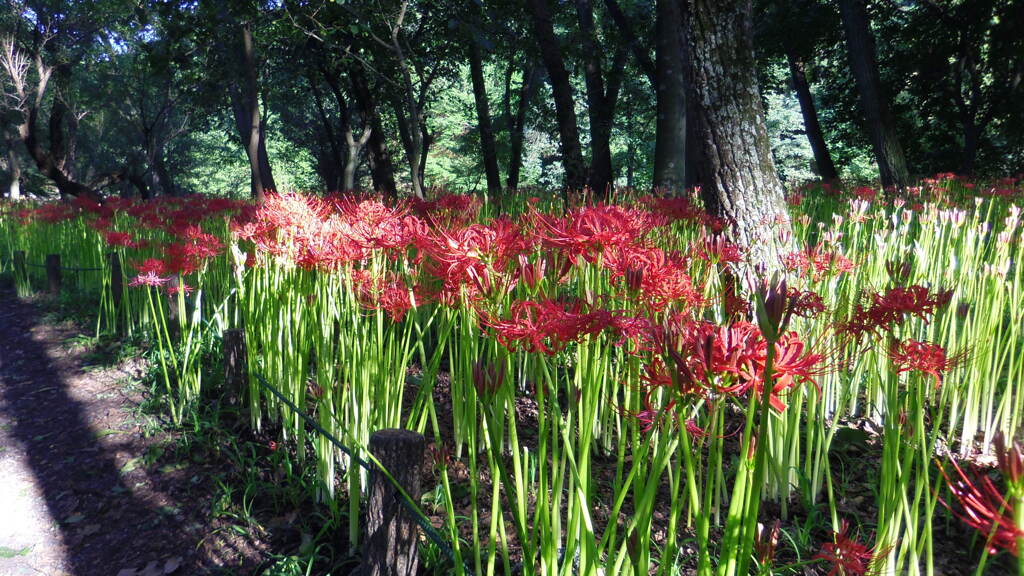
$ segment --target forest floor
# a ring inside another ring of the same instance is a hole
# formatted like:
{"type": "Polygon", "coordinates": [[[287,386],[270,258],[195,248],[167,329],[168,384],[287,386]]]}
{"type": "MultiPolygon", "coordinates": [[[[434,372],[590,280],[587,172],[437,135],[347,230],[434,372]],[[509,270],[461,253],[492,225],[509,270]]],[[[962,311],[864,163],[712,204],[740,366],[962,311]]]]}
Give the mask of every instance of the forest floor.
{"type": "Polygon", "coordinates": [[[170,574],[251,573],[262,558],[265,545],[252,531],[232,530],[231,521],[215,513],[217,493],[210,478],[217,463],[214,459],[181,461],[168,453],[176,438],[143,409],[146,397],[138,383],[143,369],[138,360],[113,360],[71,324],[47,318],[39,306],[16,299],[11,291],[0,292],[0,576],[154,576],[170,574]]]}

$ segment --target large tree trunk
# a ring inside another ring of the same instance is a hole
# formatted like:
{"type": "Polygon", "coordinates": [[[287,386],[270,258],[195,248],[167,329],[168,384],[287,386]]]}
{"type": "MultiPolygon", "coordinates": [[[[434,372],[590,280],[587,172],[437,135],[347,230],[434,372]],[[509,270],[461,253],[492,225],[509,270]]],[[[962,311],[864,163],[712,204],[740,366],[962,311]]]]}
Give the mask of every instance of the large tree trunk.
{"type": "Polygon", "coordinates": [[[893,119],[881,83],[876,58],[874,37],[871,31],[864,0],[840,0],[839,4],[847,42],[848,54],[852,72],[856,81],[867,126],[879,169],[882,186],[904,188],[909,183],[909,173],[903,150],[898,140],[893,119]]]}
{"type": "Polygon", "coordinates": [[[241,95],[235,99],[235,112],[236,124],[243,141],[250,164],[252,197],[258,202],[263,202],[266,192],[276,190],[272,172],[266,150],[264,129],[259,104],[259,93],[257,81],[257,71],[251,24],[246,22],[241,26],[242,36],[242,62],[244,77],[244,86],[241,95]]]}
{"type": "Polygon", "coordinates": [[[542,71],[540,67],[529,62],[523,69],[523,83],[520,89],[515,115],[510,124],[510,154],[507,178],[507,187],[511,190],[518,190],[521,169],[524,137],[525,132],[526,114],[530,103],[540,82],[542,71]]]}
{"type": "Polygon", "coordinates": [[[494,133],[492,127],[483,69],[482,55],[480,47],[475,39],[471,38],[468,41],[471,77],[478,123],[482,156],[488,191],[491,195],[501,193],[501,180],[497,157],[494,133]]]}
{"type": "Polygon", "coordinates": [[[593,15],[593,9],[589,0],[575,0],[577,14],[581,35],[581,42],[584,64],[584,75],[588,104],[588,114],[590,122],[590,144],[591,154],[588,185],[597,196],[603,198],[607,196],[612,185],[613,174],[610,141],[614,117],[614,107],[607,97],[601,65],[602,51],[597,36],[593,15]]]}
{"type": "Polygon", "coordinates": [[[775,171],[756,74],[750,0],[690,0],[686,17],[691,45],[691,76],[695,102],[693,107],[700,127],[703,167],[702,173],[704,198],[710,212],[727,220],[731,227],[732,239],[747,250],[747,264],[752,267],[778,268],[781,264],[780,232],[789,230],[790,226],[782,185],[775,171]]]}
{"type": "Polygon", "coordinates": [[[686,186],[686,160],[687,108],[685,71],[686,55],[682,16],[678,0],[657,0],[656,41],[656,83],[657,111],[653,179],[653,185],[675,193],[686,186]]]}
{"type": "Polygon", "coordinates": [[[12,138],[7,138],[7,145],[9,183],[7,197],[10,200],[19,200],[21,197],[20,184],[21,172],[20,161],[15,147],[18,140],[12,138]]]}
{"type": "Polygon", "coordinates": [[[818,175],[825,181],[830,181],[838,179],[838,174],[825,141],[805,72],[805,64],[791,47],[787,46],[786,50],[793,86],[798,98],[808,139],[813,152],[818,175]]]}
{"type": "MultiPolygon", "coordinates": [[[[330,192],[342,190],[341,185],[343,160],[340,141],[337,136],[333,122],[330,118],[324,105],[323,98],[313,74],[309,74],[307,78],[314,98],[314,102],[323,131],[320,138],[318,160],[318,171],[324,181],[325,189],[330,192]]],[[[338,102],[342,123],[342,130],[344,130],[346,109],[341,107],[345,104],[344,100],[338,102]]]]}
{"type": "Polygon", "coordinates": [[[560,150],[565,173],[565,187],[570,190],[580,190],[586,185],[586,170],[581,148],[577,122],[575,114],[573,93],[558,39],[555,34],[547,0],[526,0],[527,7],[530,12],[534,33],[544,65],[547,71],[552,90],[560,139],[560,150]]]}
{"type": "Polygon", "coordinates": [[[379,117],[375,100],[372,94],[364,72],[360,64],[354,62],[349,69],[349,75],[353,90],[353,94],[360,111],[364,124],[370,126],[370,132],[367,144],[372,183],[375,191],[390,197],[397,197],[397,188],[394,173],[394,168],[379,117]]]}

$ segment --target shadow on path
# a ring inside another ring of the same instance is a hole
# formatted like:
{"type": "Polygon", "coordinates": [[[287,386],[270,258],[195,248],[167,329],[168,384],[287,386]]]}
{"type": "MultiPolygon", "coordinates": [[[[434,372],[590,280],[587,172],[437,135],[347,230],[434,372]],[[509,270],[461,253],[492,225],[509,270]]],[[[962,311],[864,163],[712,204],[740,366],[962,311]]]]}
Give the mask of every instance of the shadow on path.
{"type": "MultiPolygon", "coordinates": [[[[118,381],[108,375],[105,379],[83,372],[76,358],[63,358],[47,334],[55,329],[37,323],[37,310],[8,293],[0,293],[0,460],[7,462],[3,470],[21,467],[25,488],[17,498],[36,498],[37,517],[0,518],[0,524],[37,538],[30,549],[12,559],[0,559],[0,575],[39,574],[85,576],[123,576],[209,573],[195,549],[211,528],[205,521],[210,509],[199,502],[179,502],[196,510],[182,511],[178,503],[156,489],[138,462],[146,441],[138,434],[123,430],[98,430],[96,426],[124,427],[123,402],[103,400],[117,396],[118,381]],[[117,436],[116,443],[102,440],[106,435],[117,436]]],[[[194,476],[173,492],[180,501],[192,485],[200,493],[203,477],[194,476]]],[[[1,485],[18,479],[4,478],[1,485]]],[[[11,544],[0,542],[0,546],[10,548],[11,544]]]]}

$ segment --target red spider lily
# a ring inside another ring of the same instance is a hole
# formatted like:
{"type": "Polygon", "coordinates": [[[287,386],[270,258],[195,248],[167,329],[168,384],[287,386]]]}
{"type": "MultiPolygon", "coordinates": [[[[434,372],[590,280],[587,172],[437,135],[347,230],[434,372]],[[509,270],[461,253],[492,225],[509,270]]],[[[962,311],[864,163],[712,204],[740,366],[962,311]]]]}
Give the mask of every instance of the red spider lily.
{"type": "Polygon", "coordinates": [[[594,206],[573,210],[561,218],[541,214],[535,210],[531,212],[540,241],[545,245],[565,251],[574,263],[581,256],[589,262],[594,262],[607,246],[631,244],[638,241],[659,224],[659,220],[651,212],[637,209],[630,209],[612,205],[600,204],[594,206]]]}
{"type": "MultiPolygon", "coordinates": [[[[779,411],[785,410],[786,406],[779,397],[779,393],[793,388],[803,382],[809,382],[817,386],[815,378],[826,371],[825,359],[824,355],[807,351],[807,347],[795,332],[788,332],[781,335],[779,339],[775,344],[775,359],[772,367],[774,382],[770,398],[771,406],[779,411]]],[[[764,359],[759,359],[757,366],[762,377],[766,367],[764,359]]],[[[760,379],[755,380],[760,384],[760,379]]]]}
{"type": "Polygon", "coordinates": [[[151,270],[149,271],[140,273],[129,282],[129,286],[134,287],[142,286],[155,287],[163,286],[169,282],[170,278],[161,276],[151,270]]]}
{"type": "Polygon", "coordinates": [[[137,245],[130,233],[113,231],[107,231],[104,235],[104,239],[109,246],[120,247],[135,248],[137,245]]]}
{"type": "Polygon", "coordinates": [[[790,314],[806,318],[814,318],[827,309],[821,296],[813,291],[803,291],[792,287],[788,289],[788,309],[790,314]]]}
{"type": "Polygon", "coordinates": [[[630,352],[636,354],[643,352],[653,352],[657,350],[656,343],[656,333],[657,327],[650,318],[643,316],[635,316],[620,314],[614,314],[609,326],[620,339],[614,344],[621,347],[627,342],[631,343],[630,352]]]}
{"type": "Polygon", "coordinates": [[[848,535],[850,527],[847,519],[842,519],[839,532],[834,533],[833,541],[824,543],[821,549],[813,558],[828,561],[832,566],[827,576],[863,576],[869,574],[870,567],[875,558],[882,555],[848,535]]]}
{"type": "Polygon", "coordinates": [[[140,274],[150,274],[158,276],[168,275],[169,271],[164,261],[154,258],[149,258],[142,262],[135,265],[135,267],[140,274]]]}
{"type": "Polygon", "coordinates": [[[194,291],[194,287],[187,285],[183,280],[179,279],[178,283],[168,282],[166,285],[167,294],[170,296],[174,296],[180,294],[187,295],[194,291]]]}
{"type": "Polygon", "coordinates": [[[495,395],[503,387],[505,380],[505,368],[504,364],[497,365],[491,364],[485,365],[481,360],[474,364],[472,373],[474,386],[478,395],[484,398],[489,398],[495,395]]]}
{"type": "Polygon", "coordinates": [[[810,277],[814,282],[818,282],[828,277],[836,276],[852,271],[856,266],[850,259],[838,253],[825,250],[822,245],[810,249],[793,252],[783,256],[783,265],[788,272],[799,272],[801,277],[810,277]]]}
{"type": "Polygon", "coordinates": [[[374,278],[365,270],[352,270],[352,281],[357,295],[357,299],[363,307],[372,310],[383,310],[388,314],[393,322],[401,322],[409,310],[416,306],[412,291],[400,279],[384,277],[374,278]]]}
{"type": "Polygon", "coordinates": [[[856,304],[851,320],[841,326],[841,330],[856,337],[864,333],[873,333],[890,330],[895,326],[901,324],[908,317],[916,317],[925,322],[939,309],[947,305],[952,297],[952,291],[939,290],[932,294],[925,286],[914,285],[907,287],[898,287],[892,288],[883,293],[872,294],[870,306],[866,307],[862,304],[856,304]]]}
{"type": "Polygon", "coordinates": [[[641,198],[641,203],[645,205],[654,213],[666,217],[669,222],[681,221],[692,222],[702,222],[706,212],[693,198],[686,196],[650,197],[641,198]]]}
{"type": "Polygon", "coordinates": [[[481,312],[481,323],[494,331],[499,343],[511,350],[521,349],[528,352],[540,352],[551,355],[563,350],[567,344],[587,335],[593,335],[599,333],[611,324],[612,316],[608,311],[599,309],[588,311],[585,304],[578,301],[566,303],[548,300],[540,301],[517,301],[512,304],[508,321],[495,318],[485,312],[481,312]]]}
{"type": "Polygon", "coordinates": [[[1019,485],[1024,483],[1024,448],[1018,441],[1012,441],[1009,447],[1007,446],[1005,437],[1001,430],[994,435],[994,444],[996,448],[996,455],[999,468],[1002,473],[1012,485],[1019,485]]]}
{"type": "Polygon", "coordinates": [[[415,198],[410,201],[411,208],[417,215],[434,223],[438,226],[463,226],[476,221],[482,204],[479,198],[474,196],[444,193],[430,200],[415,198]]]}
{"type": "Polygon", "coordinates": [[[705,237],[693,246],[692,250],[695,257],[703,260],[716,262],[720,264],[739,263],[743,258],[743,251],[741,247],[730,241],[721,234],[714,234],[705,237]]]}
{"type": "Polygon", "coordinates": [[[930,375],[935,379],[935,389],[941,385],[943,373],[952,369],[961,364],[967,357],[967,353],[962,353],[949,357],[944,348],[936,344],[912,340],[907,340],[900,342],[895,342],[889,349],[888,356],[899,373],[917,371],[930,375]]]}
{"type": "Polygon", "coordinates": [[[1014,519],[1016,506],[1024,505],[1019,498],[1008,501],[994,484],[988,474],[979,468],[973,467],[969,475],[955,461],[950,460],[956,472],[955,477],[951,477],[941,464],[939,468],[951,493],[959,504],[960,511],[955,509],[943,499],[939,499],[951,512],[987,539],[990,554],[994,554],[1000,549],[1008,550],[1014,556],[1019,556],[1018,540],[1024,538],[1024,527],[1016,525],[1014,519]]]}
{"type": "Polygon", "coordinates": [[[613,279],[623,279],[628,289],[641,297],[644,303],[657,312],[675,303],[680,304],[683,310],[704,306],[706,303],[700,291],[695,287],[688,273],[689,267],[685,258],[677,253],[669,254],[658,248],[645,246],[616,246],[607,248],[601,262],[611,270],[613,279]]]}

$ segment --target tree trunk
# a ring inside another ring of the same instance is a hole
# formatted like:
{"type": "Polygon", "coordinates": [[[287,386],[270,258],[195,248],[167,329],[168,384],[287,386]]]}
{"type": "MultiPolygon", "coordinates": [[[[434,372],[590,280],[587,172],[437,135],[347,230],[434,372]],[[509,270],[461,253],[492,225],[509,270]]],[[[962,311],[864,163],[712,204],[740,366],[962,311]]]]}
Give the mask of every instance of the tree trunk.
{"type": "Polygon", "coordinates": [[[895,127],[880,80],[875,50],[875,42],[871,31],[864,0],[840,0],[839,5],[847,42],[848,54],[852,72],[856,81],[867,126],[879,169],[883,187],[905,188],[909,181],[909,173],[903,150],[896,135],[895,127]]]}
{"type": "Polygon", "coordinates": [[[565,173],[565,187],[569,190],[581,190],[586,183],[586,170],[580,143],[578,126],[575,114],[573,94],[568,73],[566,69],[559,41],[555,34],[547,0],[526,0],[527,7],[530,12],[534,31],[542,59],[548,75],[552,90],[560,139],[560,150],[565,173]]]}
{"type": "Polygon", "coordinates": [[[489,195],[498,194],[501,190],[501,180],[497,157],[494,133],[492,127],[484,77],[481,48],[475,39],[470,38],[468,42],[471,76],[480,137],[481,150],[489,195]]]}
{"type": "Polygon", "coordinates": [[[687,108],[685,70],[686,61],[685,38],[683,33],[682,16],[678,0],[657,0],[656,41],[656,83],[657,111],[653,179],[653,185],[673,193],[678,192],[686,186],[686,158],[687,108]]]}
{"type": "Polygon", "coordinates": [[[529,62],[523,69],[523,82],[519,92],[519,97],[516,109],[515,115],[510,124],[510,154],[507,178],[507,187],[511,190],[518,190],[522,162],[523,144],[524,140],[526,115],[530,102],[534,96],[542,74],[541,68],[529,62]]]}
{"type": "Polygon", "coordinates": [[[577,14],[581,35],[581,43],[584,65],[584,75],[588,105],[588,114],[590,122],[590,145],[591,153],[588,185],[599,198],[606,198],[612,185],[613,172],[610,145],[610,139],[613,122],[614,109],[607,98],[602,70],[602,50],[596,34],[592,6],[589,0],[575,0],[577,14]]]}
{"type": "Polygon", "coordinates": [[[7,196],[9,200],[19,200],[21,197],[20,184],[21,172],[20,161],[15,148],[17,140],[10,138],[7,141],[7,148],[9,179],[8,193],[7,196]]]}
{"type": "Polygon", "coordinates": [[[775,171],[758,84],[753,49],[752,0],[690,0],[688,14],[684,14],[691,44],[691,77],[702,150],[704,199],[710,212],[730,223],[732,239],[745,249],[748,267],[780,268],[782,247],[779,232],[789,231],[790,224],[781,183],[775,171]]]}
{"type": "Polygon", "coordinates": [[[367,144],[372,183],[375,191],[393,198],[397,196],[397,188],[394,175],[394,168],[376,107],[376,102],[372,94],[364,72],[359,63],[353,63],[349,69],[349,75],[354,95],[365,125],[370,126],[370,133],[367,144]]]}
{"type": "Polygon", "coordinates": [[[963,126],[964,145],[962,151],[961,174],[965,176],[971,176],[974,174],[977,155],[981,135],[983,128],[978,125],[973,118],[964,119],[963,126]]]}
{"type": "Polygon", "coordinates": [[[805,64],[791,47],[787,46],[786,50],[793,86],[798,98],[808,139],[813,152],[818,175],[826,182],[838,179],[838,174],[832,159],[821,129],[813,99],[805,73],[805,64]]]}
{"type": "Polygon", "coordinates": [[[244,89],[235,111],[236,120],[250,163],[252,197],[258,202],[262,202],[267,191],[275,191],[276,189],[266,150],[264,129],[260,112],[256,63],[251,24],[245,23],[241,26],[242,32],[242,61],[244,76],[244,89]]]}
{"type": "MultiPolygon", "coordinates": [[[[323,130],[321,141],[321,148],[325,153],[319,154],[319,170],[327,191],[340,191],[343,161],[340,142],[335,131],[334,125],[327,113],[320,90],[313,74],[309,74],[307,78],[313,95],[315,105],[323,130]]],[[[342,122],[344,125],[344,99],[337,103],[342,113],[342,122]]]]}

